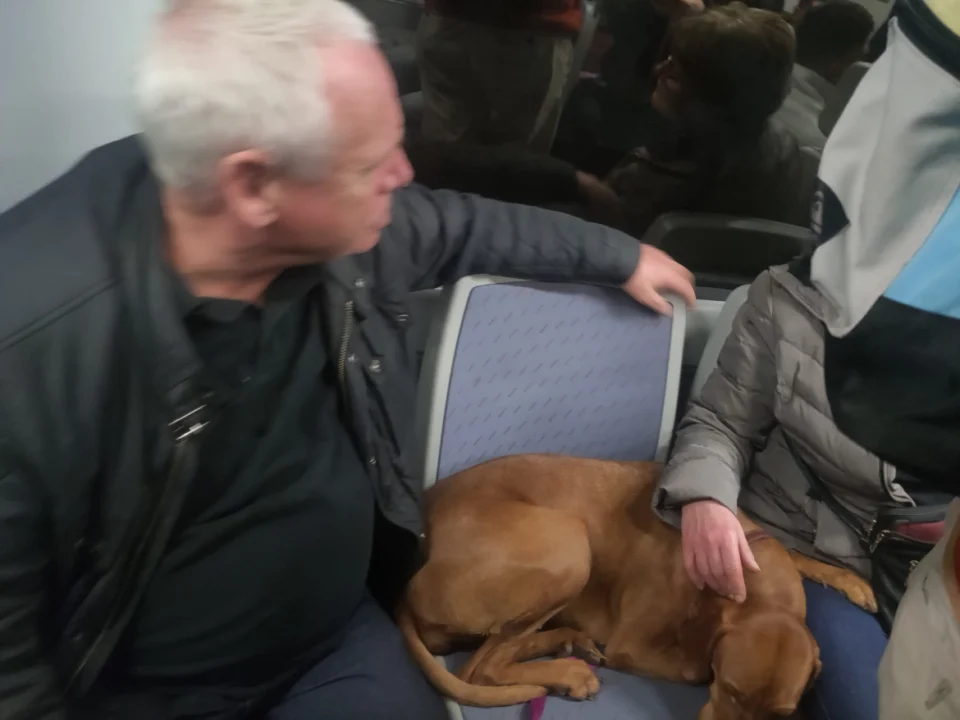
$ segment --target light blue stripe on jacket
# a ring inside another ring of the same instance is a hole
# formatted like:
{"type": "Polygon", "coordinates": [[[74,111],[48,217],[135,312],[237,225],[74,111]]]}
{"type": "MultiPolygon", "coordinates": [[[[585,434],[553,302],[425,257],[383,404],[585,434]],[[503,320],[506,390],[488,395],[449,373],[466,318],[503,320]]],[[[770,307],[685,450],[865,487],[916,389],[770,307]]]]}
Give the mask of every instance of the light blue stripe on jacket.
{"type": "Polygon", "coordinates": [[[922,310],[960,320],[960,188],[958,188],[949,206],[922,246],[890,285],[884,295],[889,299],[922,310]]]}

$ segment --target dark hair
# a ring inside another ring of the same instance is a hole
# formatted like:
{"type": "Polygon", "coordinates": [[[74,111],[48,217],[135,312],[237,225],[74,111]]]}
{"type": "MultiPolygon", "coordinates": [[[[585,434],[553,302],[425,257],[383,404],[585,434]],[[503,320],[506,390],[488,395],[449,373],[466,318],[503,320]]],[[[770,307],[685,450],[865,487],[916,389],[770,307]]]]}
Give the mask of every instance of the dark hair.
{"type": "Polygon", "coordinates": [[[828,0],[812,6],[800,19],[796,28],[797,62],[806,66],[815,67],[824,63],[836,63],[856,60],[859,53],[863,53],[867,43],[874,30],[874,18],[867,9],[851,0],[828,0]]]}
{"type": "Polygon", "coordinates": [[[744,0],[747,6],[752,8],[766,10],[777,13],[783,13],[785,8],[785,0],[744,0]]]}
{"type": "Polygon", "coordinates": [[[788,91],[794,58],[794,33],[788,22],[779,15],[768,11],[749,8],[740,1],[680,19],[673,27],[670,42],[670,57],[679,65],[688,105],[679,115],[696,135],[714,135],[717,142],[736,143],[750,142],[758,138],[765,128],[767,119],[780,107],[788,91]]]}
{"type": "MultiPolygon", "coordinates": [[[[741,0],[745,5],[750,8],[766,10],[778,13],[783,13],[785,9],[785,0],[741,0]]],[[[730,4],[734,0],[707,0],[706,7],[718,7],[730,4]]]]}

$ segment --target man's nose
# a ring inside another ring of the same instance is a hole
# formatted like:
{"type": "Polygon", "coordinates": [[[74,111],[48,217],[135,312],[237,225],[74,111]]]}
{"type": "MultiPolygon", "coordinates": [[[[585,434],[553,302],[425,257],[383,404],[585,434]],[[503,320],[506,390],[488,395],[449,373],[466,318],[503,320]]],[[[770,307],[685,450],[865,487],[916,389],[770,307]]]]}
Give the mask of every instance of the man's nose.
{"type": "Polygon", "coordinates": [[[408,157],[404,150],[398,149],[395,161],[396,165],[394,172],[396,187],[404,187],[410,184],[414,178],[414,171],[408,157]]]}

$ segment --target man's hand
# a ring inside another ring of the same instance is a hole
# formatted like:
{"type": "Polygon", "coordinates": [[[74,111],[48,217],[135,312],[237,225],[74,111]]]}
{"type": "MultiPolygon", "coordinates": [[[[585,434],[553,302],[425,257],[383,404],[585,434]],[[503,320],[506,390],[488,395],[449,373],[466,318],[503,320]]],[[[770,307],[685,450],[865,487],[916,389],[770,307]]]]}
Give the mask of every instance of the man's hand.
{"type": "Polygon", "coordinates": [[[690,308],[695,305],[696,299],[693,274],[660,250],[648,245],[641,245],[639,265],[623,287],[629,295],[642,304],[662,314],[670,314],[672,307],[663,296],[664,292],[678,294],[690,308]]]}
{"type": "Polygon", "coordinates": [[[748,544],[740,522],[734,513],[721,504],[712,500],[702,500],[685,505],[682,510],[682,546],[685,569],[692,582],[700,589],[707,585],[721,595],[742,603],[747,598],[743,571],[744,567],[752,571],[760,571],[748,544]]]}

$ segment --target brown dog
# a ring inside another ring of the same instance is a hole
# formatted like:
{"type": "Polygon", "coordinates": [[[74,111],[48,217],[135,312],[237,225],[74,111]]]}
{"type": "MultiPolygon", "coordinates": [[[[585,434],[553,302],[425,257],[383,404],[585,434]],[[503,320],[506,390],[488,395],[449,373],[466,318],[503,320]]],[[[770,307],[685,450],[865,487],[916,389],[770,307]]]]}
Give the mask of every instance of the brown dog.
{"type": "Polygon", "coordinates": [[[622,463],[530,454],[499,459],[464,471],[432,487],[425,496],[427,562],[411,581],[398,620],[409,648],[431,682],[443,693],[466,705],[489,706],[522,703],[551,691],[583,699],[597,693],[600,681],[584,661],[569,657],[533,663],[526,660],[576,651],[597,663],[604,659],[596,645],[604,646],[607,666],[630,673],[689,683],[712,682],[710,700],[699,715],[700,720],[758,720],[793,714],[802,694],[819,671],[819,650],[805,623],[805,600],[800,573],[785,548],[740,514],[762,572],[746,574],[747,600],[740,604],[694,587],[684,572],[679,533],[651,512],[651,497],[661,466],[650,463],[622,463]],[[484,641],[457,678],[433,656],[447,654],[464,642],[484,641]]]}

